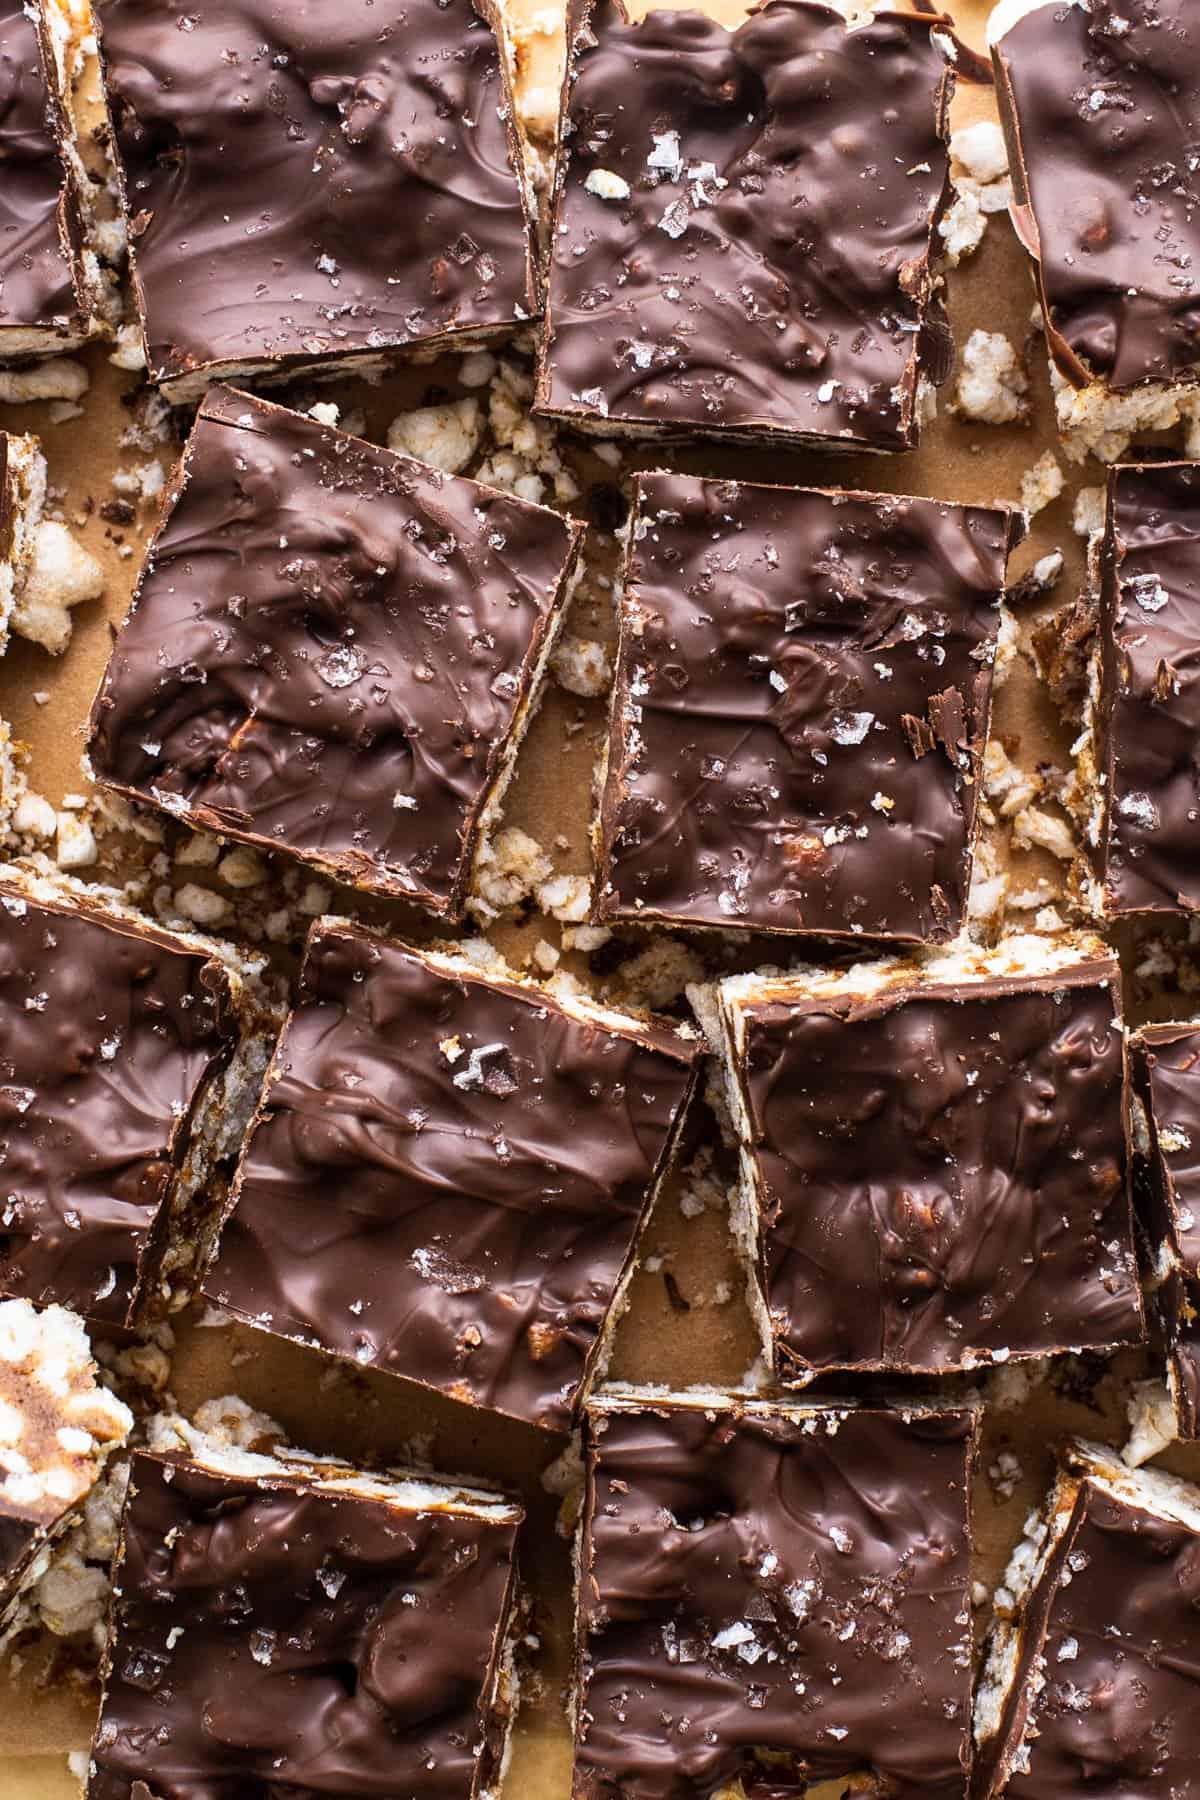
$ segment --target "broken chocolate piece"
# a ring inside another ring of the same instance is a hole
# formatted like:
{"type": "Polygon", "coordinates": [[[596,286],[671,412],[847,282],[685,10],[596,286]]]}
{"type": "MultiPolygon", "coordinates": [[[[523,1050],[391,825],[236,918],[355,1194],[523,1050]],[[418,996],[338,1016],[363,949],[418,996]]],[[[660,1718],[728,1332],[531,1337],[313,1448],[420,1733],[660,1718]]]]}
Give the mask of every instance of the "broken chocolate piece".
{"type": "Polygon", "coordinates": [[[135,800],[147,801],[201,828],[298,857],[348,885],[413,900],[446,917],[460,913],[484,823],[503,795],[559,629],[583,529],[542,508],[442,472],[284,409],[222,387],[209,394],[187,446],[92,714],[90,754],[97,777],[135,800]]]}
{"type": "Polygon", "coordinates": [[[1013,514],[921,499],[786,489],[654,472],[639,476],[621,607],[621,638],[612,701],[609,756],[598,812],[599,917],[766,931],[933,939],[952,936],[963,924],[975,838],[978,766],[987,731],[1007,555],[1018,534],[1013,514]]]}
{"type": "Polygon", "coordinates": [[[1134,1139],[1139,1179],[1135,1186],[1148,1248],[1148,1289],[1160,1323],[1168,1357],[1168,1382],[1180,1438],[1200,1438],[1200,1025],[1167,1023],[1144,1026],[1130,1041],[1135,1090],[1134,1139]]]}
{"type": "Polygon", "coordinates": [[[409,950],[355,926],[327,920],[311,932],[299,999],[279,1042],[206,1291],[217,1305],[258,1326],[543,1426],[564,1429],[606,1356],[640,1231],[666,1168],[696,1074],[695,1046],[673,1032],[482,969],[459,956],[409,950]]]}

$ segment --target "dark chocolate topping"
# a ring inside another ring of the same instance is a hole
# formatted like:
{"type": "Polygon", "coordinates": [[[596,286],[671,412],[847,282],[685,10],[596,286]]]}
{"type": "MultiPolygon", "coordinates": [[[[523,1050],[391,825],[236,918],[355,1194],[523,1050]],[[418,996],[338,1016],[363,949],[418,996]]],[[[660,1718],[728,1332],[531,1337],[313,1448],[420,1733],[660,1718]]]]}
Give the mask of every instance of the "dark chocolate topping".
{"type": "Polygon", "coordinates": [[[917,438],[917,373],[945,376],[930,339],[946,333],[931,299],[930,241],[947,190],[944,114],[952,84],[929,18],[885,13],[850,33],[841,14],[796,0],[773,0],[732,32],[696,11],[655,11],[633,25],[607,0],[577,20],[564,166],[560,172],[538,405],[549,411],[648,430],[774,432],[888,449],[904,448],[917,438]]]}
{"type": "Polygon", "coordinates": [[[350,884],[414,898],[439,913],[456,913],[462,905],[481,809],[498,774],[581,533],[555,513],[429,468],[299,415],[223,388],[212,391],[202,410],[93,712],[91,756],[99,778],[222,833],[300,856],[350,884]]]}
{"type": "Polygon", "coordinates": [[[640,477],[626,582],[608,777],[602,801],[601,915],[657,916],[731,927],[946,938],[961,926],[969,884],[978,763],[986,731],[1006,556],[1016,531],[1010,514],[927,500],[772,488],[652,473],[640,477]]]}
{"type": "Polygon", "coordinates": [[[317,1491],[272,1477],[217,1477],[194,1466],[136,1455],[125,1519],[105,1695],[94,1748],[88,1800],[131,1800],[141,1776],[166,1800],[369,1800],[470,1800],[494,1776],[499,1733],[489,1711],[494,1675],[510,1602],[515,1526],[511,1521],[402,1510],[381,1501],[317,1491]]]}
{"type": "Polygon", "coordinates": [[[575,1800],[705,1800],[741,1776],[749,1793],[779,1800],[806,1792],[806,1782],[872,1770],[896,1800],[962,1800],[971,1687],[967,1484],[973,1449],[972,1416],[961,1410],[905,1419],[896,1413],[852,1412],[815,1422],[666,1406],[652,1411],[591,1413],[579,1618],[582,1690],[574,1785],[575,1800]]]}
{"type": "Polygon", "coordinates": [[[1096,376],[1121,389],[1148,379],[1167,381],[1196,372],[1200,361],[1200,300],[1195,287],[1200,260],[1200,38],[1190,0],[1097,0],[1087,6],[1048,1],[1008,29],[993,50],[999,96],[1009,138],[1019,230],[1036,258],[1052,353],[1066,376],[1079,384],[1096,376]]]}
{"type": "Polygon", "coordinates": [[[507,94],[494,35],[467,0],[354,0],[299,6],[287,0],[104,0],[98,8],[107,83],[130,222],[132,263],[153,379],[171,378],[210,364],[262,363],[403,348],[446,333],[505,327],[536,310],[525,215],[507,94]]]}
{"type": "Polygon", "coordinates": [[[29,16],[28,0],[0,0],[0,347],[6,328],[18,327],[67,330],[78,325],[78,309],[67,229],[72,197],[68,188],[60,144],[61,123],[47,86],[37,26],[29,16]]]}
{"type": "Polygon", "coordinates": [[[206,1286],[214,1300],[258,1324],[544,1426],[567,1426],[693,1077],[693,1057],[684,1042],[665,1032],[620,1033],[571,1018],[547,997],[475,975],[447,975],[414,954],[351,927],[313,928],[298,1007],[288,1022],[239,1178],[239,1197],[206,1286]]]}
{"type": "Polygon", "coordinates": [[[1100,742],[1106,802],[1101,849],[1106,907],[1112,912],[1200,909],[1200,466],[1191,463],[1120,467],[1110,474],[1103,561],[1101,616],[1102,682],[1100,702],[1100,742]]]}
{"type": "Polygon", "coordinates": [[[119,927],[79,911],[34,905],[5,886],[0,900],[0,1294],[69,1305],[90,1318],[126,1323],[154,1291],[152,1241],[156,1220],[188,1145],[190,1120],[199,1092],[229,1057],[235,1033],[224,967],[199,952],[181,950],[154,928],[119,927]]]}
{"type": "Polygon", "coordinates": [[[1147,1240],[1153,1304],[1160,1321],[1175,1379],[1175,1396],[1181,1437],[1200,1437],[1200,1026],[1163,1025],[1146,1027],[1132,1039],[1133,1070],[1149,1136],[1147,1151],[1138,1160],[1138,1178],[1135,1188],[1147,1240]]]}
{"type": "Polygon", "coordinates": [[[1019,1688],[1030,1697],[1029,1771],[1014,1773],[1005,1791],[1008,1800],[1070,1800],[1070,1796],[1111,1796],[1113,1800],[1195,1800],[1200,1791],[1197,1721],[1200,1716],[1200,1657],[1197,1653],[1196,1617],[1200,1604],[1200,1535],[1120,1500],[1085,1479],[1078,1496],[1071,1525],[1052,1562],[1045,1586],[1051,1596],[1048,1629],[1029,1640],[1016,1677],[1019,1688]],[[1033,1693],[1033,1660],[1039,1653],[1045,1656],[1045,1686],[1033,1693]]]}
{"type": "Polygon", "coordinates": [[[974,1356],[1009,1351],[1031,1354],[1136,1341],[1143,1335],[1126,1174],[1123,1049],[1113,962],[1026,980],[927,990],[901,986],[861,1003],[835,998],[755,1006],[746,1017],[746,1086],[763,1190],[762,1273],[784,1376],[816,1366],[933,1370],[969,1365],[974,1356]]]}
{"type": "Polygon", "coordinates": [[[3,1621],[3,1605],[11,1599],[13,1590],[20,1582],[30,1555],[38,1541],[40,1534],[38,1522],[24,1512],[10,1512],[0,1499],[0,1621],[3,1621]]]}

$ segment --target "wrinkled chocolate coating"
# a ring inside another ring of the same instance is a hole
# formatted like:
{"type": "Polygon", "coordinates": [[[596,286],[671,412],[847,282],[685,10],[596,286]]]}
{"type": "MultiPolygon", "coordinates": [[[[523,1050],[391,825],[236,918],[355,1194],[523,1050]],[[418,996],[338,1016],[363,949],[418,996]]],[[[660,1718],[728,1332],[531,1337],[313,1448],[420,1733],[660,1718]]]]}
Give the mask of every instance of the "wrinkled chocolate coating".
{"type": "Polygon", "coordinates": [[[300,6],[289,0],[102,0],[97,15],[123,189],[130,218],[132,270],[153,380],[171,379],[211,364],[276,363],[402,349],[448,333],[509,329],[536,309],[523,198],[496,40],[468,0],[349,0],[300,6]]]}
{"type": "Polygon", "coordinates": [[[5,328],[32,327],[66,333],[81,329],[81,303],[76,291],[71,234],[78,230],[78,201],[62,153],[63,123],[46,78],[38,29],[27,13],[28,0],[0,0],[0,356],[4,353],[5,328]]]}
{"type": "Polygon", "coordinates": [[[0,1294],[59,1303],[106,1323],[128,1323],[154,1293],[161,1209],[188,1146],[190,1117],[205,1085],[227,1062],[236,1034],[227,975],[219,962],[180,948],[150,925],[136,931],[74,909],[33,905],[4,885],[0,895],[0,1294]]]}
{"type": "Polygon", "coordinates": [[[1034,255],[1051,350],[1064,374],[1078,384],[1101,377],[1113,388],[1196,375],[1200,366],[1200,297],[1196,289],[1200,252],[1200,190],[1195,169],[1200,143],[1200,37],[1190,0],[1096,0],[1088,7],[1050,2],[1018,19],[993,48],[998,94],[1010,147],[1018,230],[1034,255]]]}
{"type": "Polygon", "coordinates": [[[1105,801],[1099,857],[1107,912],[1200,910],[1200,465],[1177,463],[1117,468],[1110,473],[1101,583],[1101,680],[1099,741],[1105,801]]]}
{"type": "MultiPolygon", "coordinates": [[[[1028,1747],[1029,1771],[1014,1773],[1003,1791],[1007,1800],[1070,1800],[1074,1796],[1122,1800],[1192,1800],[1200,1795],[1197,1725],[1200,1679],[1196,1619],[1200,1603],[1200,1540],[1196,1533],[1122,1501],[1086,1479],[1080,1485],[1066,1533],[1032,1599],[1027,1633],[1015,1683],[1033,1729],[1028,1747]],[[1034,1660],[1044,1654],[1046,1685],[1033,1695],[1034,1660]]],[[[979,1792],[988,1800],[1001,1789],[980,1784],[979,1792]]]]}
{"type": "Polygon", "coordinates": [[[744,1084],[763,1192],[760,1272],[772,1317],[780,1372],[786,1379],[822,1368],[949,1369],[998,1351],[1032,1354],[1133,1342],[1143,1336],[1126,1167],[1123,1053],[1114,961],[1029,979],[921,989],[902,984],[872,999],[834,998],[765,1003],[747,1010],[744,1084]]]}
{"type": "Polygon", "coordinates": [[[793,0],[774,0],[731,32],[698,11],[655,11],[631,25],[611,0],[577,11],[565,154],[559,174],[538,408],[604,430],[606,420],[635,432],[773,434],[895,451],[917,440],[917,374],[944,379],[948,334],[932,295],[929,245],[948,190],[944,119],[952,81],[926,18],[885,13],[851,34],[839,12],[793,0]],[[622,200],[606,199],[586,187],[597,172],[618,177],[631,190],[622,200]]]}
{"type": "Polygon", "coordinates": [[[515,1523],[428,1512],[402,1512],[384,1502],[322,1492],[271,1476],[234,1478],[139,1453],[134,1458],[118,1568],[110,1657],[86,1800],[133,1800],[140,1777],[157,1800],[409,1800],[471,1800],[495,1774],[503,1726],[491,1707],[495,1668],[511,1602],[515,1523]]]}
{"type": "Polygon", "coordinates": [[[576,1800],[705,1800],[741,1776],[749,1793],[780,1800],[806,1792],[806,1782],[873,1769],[896,1800],[962,1800],[969,1738],[970,1658],[968,1482],[974,1447],[972,1414],[958,1409],[910,1419],[882,1411],[839,1413],[812,1429],[777,1414],[664,1407],[589,1413],[578,1629],[581,1693],[573,1794],[576,1800]],[[754,1756],[756,1748],[779,1754],[768,1770],[754,1756]],[[743,1641],[715,1647],[731,1626],[743,1641]]]}
{"type": "Polygon", "coordinates": [[[479,823],[578,544],[579,531],[550,511],[452,477],[286,410],[219,387],[203,406],[93,711],[90,755],[100,779],[220,833],[298,856],[348,884],[413,899],[443,915],[461,910],[479,823]]]}
{"type": "Polygon", "coordinates": [[[1131,1042],[1136,1089],[1144,1107],[1151,1140],[1146,1154],[1139,1158],[1139,1179],[1135,1185],[1148,1241],[1149,1260],[1154,1264],[1163,1245],[1172,1257],[1172,1271],[1160,1280],[1162,1270],[1156,1267],[1151,1292],[1175,1375],[1175,1395],[1181,1437],[1200,1438],[1200,1028],[1168,1024],[1144,1027],[1131,1042]]]}
{"type": "Polygon", "coordinates": [[[1011,514],[926,500],[771,488],[658,473],[639,477],[624,597],[608,776],[601,803],[601,916],[654,917],[732,928],[943,938],[961,927],[969,883],[979,762],[990,709],[992,669],[1007,552],[1016,532],[1011,514]]]}
{"type": "Polygon", "coordinates": [[[261,1326],[544,1426],[566,1428],[646,1209],[651,1188],[693,1082],[692,1048],[666,1030],[619,1033],[572,1019],[550,999],[486,977],[449,976],[403,948],[347,926],[312,931],[298,1006],[288,1021],[239,1177],[238,1197],[205,1288],[217,1304],[261,1326]]]}

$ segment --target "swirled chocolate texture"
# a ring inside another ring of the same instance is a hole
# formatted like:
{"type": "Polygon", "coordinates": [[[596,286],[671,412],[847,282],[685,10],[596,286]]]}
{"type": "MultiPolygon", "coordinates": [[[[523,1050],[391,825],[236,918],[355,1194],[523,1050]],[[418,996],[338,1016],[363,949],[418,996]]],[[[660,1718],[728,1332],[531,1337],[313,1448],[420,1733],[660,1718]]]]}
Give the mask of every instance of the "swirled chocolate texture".
{"type": "Polygon", "coordinates": [[[1200,1028],[1178,1024],[1144,1026],[1131,1043],[1136,1094],[1143,1108],[1139,1123],[1144,1126],[1136,1183],[1151,1260],[1150,1293],[1167,1349],[1180,1437],[1200,1438],[1200,1028]]]}
{"type": "Polygon", "coordinates": [[[497,1774],[506,1721],[492,1699],[512,1595],[515,1520],[407,1507],[350,1493],[336,1494],[273,1474],[234,1476],[139,1453],[134,1458],[118,1563],[103,1704],[93,1748],[87,1800],[338,1800],[477,1800],[497,1774]]]}
{"type": "Polygon", "coordinates": [[[1046,1],[1023,15],[993,45],[998,97],[1009,143],[1014,185],[1014,223],[1034,259],[1050,349],[1060,369],[1076,386],[1098,378],[1115,389],[1194,378],[1200,373],[1200,190],[1196,175],[1200,145],[1200,32],[1190,0],[1096,0],[1087,7],[1046,1]]]}
{"type": "Polygon", "coordinates": [[[27,0],[0,0],[0,356],[38,354],[62,348],[86,333],[87,304],[77,258],[81,234],[79,202],[74,173],[66,155],[67,129],[49,55],[44,56],[36,10],[27,0]]]}
{"type": "Polygon", "coordinates": [[[118,922],[89,909],[36,903],[4,883],[0,898],[0,1294],[68,1305],[92,1320],[131,1324],[156,1298],[158,1262],[166,1246],[166,1213],[192,1145],[192,1120],[203,1097],[232,1055],[238,1035],[229,975],[221,963],[151,927],[118,922]]]}
{"type": "Polygon", "coordinates": [[[766,1001],[746,1008],[744,1060],[736,1070],[748,1109],[750,1145],[758,1185],[760,1278],[772,1322],[778,1371],[787,1380],[830,1368],[937,1372],[1011,1354],[1044,1355],[1065,1348],[1107,1348],[1143,1337],[1127,1178],[1124,1064],[1116,963],[1062,967],[1043,979],[1002,978],[959,985],[897,981],[877,995],[766,1001]]]}
{"type": "Polygon", "coordinates": [[[93,711],[90,756],[100,780],[202,827],[301,858],[349,885],[413,899],[438,914],[461,911],[483,807],[507,774],[537,689],[582,532],[550,511],[464,481],[229,389],[217,389],[200,412],[93,711]]]}
{"type": "Polygon", "coordinates": [[[269,0],[102,0],[97,13],[120,178],[129,219],[132,275],[151,376],[174,398],[198,397],[206,381],[226,375],[374,357],[505,334],[537,310],[526,208],[507,86],[494,33],[468,0],[321,0],[304,6],[269,0]]]}
{"type": "Polygon", "coordinates": [[[1200,464],[1178,463],[1117,468],[1109,476],[1101,587],[1100,628],[1100,689],[1097,725],[1101,778],[1099,859],[1105,909],[1108,913],[1200,911],[1200,464]]]}
{"type": "Polygon", "coordinates": [[[948,190],[944,124],[952,79],[932,33],[938,19],[885,13],[853,32],[832,9],[795,0],[773,0],[732,32],[698,11],[656,11],[631,24],[614,0],[576,9],[548,282],[545,335],[535,410],[608,435],[726,435],[857,449],[898,450],[918,438],[920,376],[945,379],[949,339],[936,296],[930,248],[948,190]]]}
{"type": "MultiPolygon", "coordinates": [[[[1074,1487],[1062,1486],[1056,1496],[1061,1534],[1022,1611],[1020,1648],[999,1745],[979,1763],[976,1791],[981,1800],[1063,1800],[1103,1795],[1122,1800],[1195,1800],[1200,1794],[1200,1665],[1196,1652],[1196,1619],[1200,1601],[1200,1510],[1185,1524],[1151,1489],[1139,1498],[1136,1478],[1106,1458],[1093,1474],[1084,1468],[1074,1487]]],[[[1188,1491],[1194,1510],[1200,1492],[1188,1491]]]]}
{"type": "Polygon", "coordinates": [[[586,1505],[581,1530],[577,1625],[579,1686],[573,1800],[706,1800],[741,1779],[747,1793],[788,1800],[823,1779],[871,1774],[879,1785],[862,1789],[906,1800],[963,1800],[968,1747],[971,1679],[968,1502],[974,1426],[970,1412],[786,1411],[764,1403],[673,1404],[638,1398],[588,1408],[586,1505]]]}
{"type": "Polygon", "coordinates": [[[236,1200],[205,1288],[216,1303],[257,1325],[546,1427],[565,1428],[600,1351],[608,1319],[695,1076],[694,1048],[668,1030],[616,1029],[572,1016],[547,995],[476,973],[462,960],[438,963],[351,927],[328,925],[311,933],[299,1001],[283,1033],[239,1175],[236,1200]]]}
{"type": "Polygon", "coordinates": [[[951,936],[962,924],[971,871],[978,767],[989,719],[994,654],[1008,550],[1016,535],[1012,514],[927,500],[782,489],[656,473],[639,477],[624,590],[607,773],[599,807],[600,916],[772,931],[933,939],[951,936]]]}

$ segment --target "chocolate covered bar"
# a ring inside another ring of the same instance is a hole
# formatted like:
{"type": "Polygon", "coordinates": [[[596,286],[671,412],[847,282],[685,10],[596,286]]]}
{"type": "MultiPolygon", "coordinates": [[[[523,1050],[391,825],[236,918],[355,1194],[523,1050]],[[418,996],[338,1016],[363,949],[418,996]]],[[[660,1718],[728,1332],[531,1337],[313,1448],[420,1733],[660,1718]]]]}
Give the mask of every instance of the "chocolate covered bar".
{"type": "Polygon", "coordinates": [[[555,195],[545,323],[535,410],[585,432],[640,438],[698,435],[850,450],[911,448],[951,359],[931,251],[949,190],[945,123],[952,82],[937,18],[888,12],[850,30],[840,12],[796,0],[773,0],[732,31],[697,11],[656,11],[631,23],[617,0],[584,0],[569,13],[569,70],[555,195]]]}
{"type": "Polygon", "coordinates": [[[346,884],[415,901],[446,917],[461,912],[476,850],[500,804],[559,629],[583,530],[546,509],[454,477],[286,410],[221,387],[208,396],[187,445],[92,713],[89,753],[96,777],[135,800],[147,801],[198,827],[299,858],[346,884]]]}
{"type": "Polygon", "coordinates": [[[1150,1292],[1167,1351],[1167,1382],[1180,1438],[1200,1438],[1200,1023],[1166,1023],[1144,1026],[1131,1040],[1134,1140],[1137,1178],[1135,1189],[1146,1239],[1150,1292]]]}
{"type": "Polygon", "coordinates": [[[235,1185],[234,1203],[204,1288],[215,1304],[252,1324],[546,1427],[563,1429],[605,1361],[642,1226],[668,1163],[696,1075],[696,1045],[677,1033],[477,967],[463,956],[407,949],[350,924],[328,919],[311,931],[298,1000],[281,1036],[235,1185]]]}
{"type": "Polygon", "coordinates": [[[126,1326],[154,1316],[184,1294],[209,1239],[265,1060],[254,985],[258,967],[198,936],[168,933],[94,891],[58,885],[5,867],[0,878],[0,1295],[70,1306],[86,1318],[126,1326]]]}
{"type": "Polygon", "coordinates": [[[19,1622],[23,1595],[43,1577],[50,1565],[56,1541],[77,1521],[83,1503],[102,1474],[109,1455],[123,1444],[134,1422],[128,1407],[99,1383],[85,1328],[77,1317],[58,1305],[39,1311],[27,1299],[0,1299],[0,1642],[19,1622]]]}
{"type": "Polygon", "coordinates": [[[99,0],[98,23],[119,175],[129,222],[131,275],[150,377],[174,403],[198,399],[214,379],[367,371],[405,354],[469,348],[509,335],[538,310],[532,239],[533,216],[506,69],[487,6],[467,0],[322,0],[300,8],[286,0],[197,0],[185,14],[167,0],[99,0]]]}
{"type": "Polygon", "coordinates": [[[78,35],[65,5],[53,0],[0,0],[0,361],[50,355],[80,346],[100,328],[101,316],[112,309],[110,287],[89,238],[91,216],[70,105],[70,84],[78,52],[78,35]]]}
{"type": "Polygon", "coordinates": [[[586,1494],[578,1537],[576,1747],[572,1800],[708,1800],[716,1795],[797,1794],[826,1779],[857,1777],[853,1790],[908,1800],[961,1800],[965,1790],[971,1699],[969,1480],[975,1452],[975,1419],[971,1410],[917,1405],[902,1410],[786,1405],[704,1392],[672,1395],[616,1391],[589,1404],[585,1437],[586,1494]]]}
{"type": "Polygon", "coordinates": [[[344,1800],[497,1800],[517,1698],[513,1655],[516,1624],[514,1547],[522,1510],[499,1495],[423,1474],[366,1473],[287,1448],[245,1450],[190,1430],[187,1453],[134,1454],[123,1521],[101,1709],[86,1786],[86,1800],[142,1800],[163,1794],[342,1796],[344,1800]]]}
{"type": "Polygon", "coordinates": [[[1068,1349],[1108,1350],[1144,1336],[1127,1175],[1124,1050],[1117,961],[1096,938],[1010,937],[993,951],[965,945],[838,970],[802,969],[791,975],[730,977],[717,988],[730,1105],[740,1138],[742,1169],[735,1224],[765,1351],[782,1381],[804,1383],[826,1370],[941,1373],[1068,1349]]]}
{"type": "Polygon", "coordinates": [[[1005,0],[990,14],[989,33],[1014,189],[1013,222],[1032,259],[1067,449],[1080,460],[1089,448],[1111,461],[1136,433],[1185,423],[1194,437],[1200,420],[1200,322],[1193,268],[1200,256],[1200,227],[1192,195],[1194,144],[1200,137],[1200,63],[1190,0],[1097,0],[1091,5],[1058,5],[1058,0],[1005,0]]]}
{"type": "Polygon", "coordinates": [[[1109,472],[1102,557],[1098,633],[1093,653],[1086,729],[1077,747],[1077,786],[1092,799],[1085,825],[1098,883],[1097,902],[1107,914],[1200,911],[1200,813],[1196,799],[1200,773],[1200,681],[1196,667],[1200,641],[1200,464],[1165,463],[1124,466],[1109,472]]]}
{"type": "Polygon", "coordinates": [[[620,611],[621,635],[612,699],[609,747],[596,824],[599,917],[746,930],[932,939],[952,936],[963,925],[976,825],[977,771],[987,731],[1007,555],[1019,532],[1012,513],[918,499],[787,489],[653,472],[638,477],[620,611]]]}
{"type": "Polygon", "coordinates": [[[979,1800],[1063,1800],[1101,1793],[1191,1800],[1197,1791],[1196,1718],[1196,1613],[1200,1598],[1200,1490],[1158,1470],[1131,1471],[1106,1446],[1078,1441],[1069,1447],[1061,1473],[1040,1515],[1033,1514],[996,1597],[998,1612],[975,1710],[976,1762],[972,1793],[979,1800]]]}

